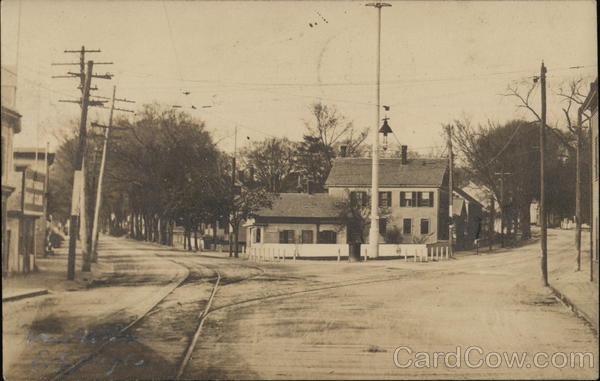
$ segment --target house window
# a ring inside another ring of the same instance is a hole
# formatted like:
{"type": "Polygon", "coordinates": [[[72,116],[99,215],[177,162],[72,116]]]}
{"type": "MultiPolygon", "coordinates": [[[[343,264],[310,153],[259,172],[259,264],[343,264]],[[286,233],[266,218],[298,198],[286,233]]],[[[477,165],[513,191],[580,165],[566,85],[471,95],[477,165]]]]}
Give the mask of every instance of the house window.
{"type": "Polygon", "coordinates": [[[391,199],[391,192],[379,192],[379,198],[378,203],[379,207],[390,207],[392,206],[391,199]]]}
{"type": "Polygon", "coordinates": [[[429,234],[429,220],[427,219],[421,219],[420,226],[421,234],[424,235],[429,234]]]}
{"type": "Polygon", "coordinates": [[[412,220],[410,219],[403,219],[403,234],[408,235],[412,234],[412,220]]]}
{"type": "Polygon", "coordinates": [[[256,230],[255,241],[256,243],[260,243],[261,241],[261,228],[257,228],[256,230]]]}
{"type": "Polygon", "coordinates": [[[421,207],[433,207],[433,192],[418,192],[418,196],[417,205],[421,207]]]}
{"type": "Polygon", "coordinates": [[[320,231],[318,234],[318,243],[327,244],[336,244],[337,242],[337,234],[335,231],[329,230],[323,230],[325,231],[320,231]]]}
{"type": "Polygon", "coordinates": [[[368,202],[368,199],[367,192],[361,191],[351,191],[350,194],[351,203],[355,206],[367,206],[368,202]]]}
{"type": "Polygon", "coordinates": [[[301,243],[307,243],[312,244],[313,242],[313,231],[311,230],[302,230],[301,243]]]}
{"type": "Polygon", "coordinates": [[[400,206],[403,207],[412,207],[416,206],[417,194],[417,192],[400,192],[400,206]]]}
{"type": "Polygon", "coordinates": [[[279,232],[279,243],[294,243],[295,241],[295,231],[293,230],[284,230],[279,232]]]}
{"type": "Polygon", "coordinates": [[[382,218],[380,219],[379,220],[379,234],[385,235],[387,227],[387,220],[386,218],[382,218]]]}

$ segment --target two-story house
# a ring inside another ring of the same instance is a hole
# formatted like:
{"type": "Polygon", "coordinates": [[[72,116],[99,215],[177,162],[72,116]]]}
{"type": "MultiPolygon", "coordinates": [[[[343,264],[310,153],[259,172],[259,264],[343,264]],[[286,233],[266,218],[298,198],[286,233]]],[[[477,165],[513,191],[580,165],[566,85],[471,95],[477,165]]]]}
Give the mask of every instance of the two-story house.
{"type": "MultiPolygon", "coordinates": [[[[385,232],[395,227],[400,230],[403,242],[432,243],[448,239],[448,172],[447,159],[408,159],[404,154],[402,158],[381,158],[379,166],[379,206],[388,210],[388,215],[380,220],[379,229],[381,235],[380,242],[384,242],[385,232]]],[[[338,158],[334,162],[326,184],[330,197],[349,197],[360,200],[367,200],[371,191],[371,179],[372,163],[370,158],[338,158]]]]}

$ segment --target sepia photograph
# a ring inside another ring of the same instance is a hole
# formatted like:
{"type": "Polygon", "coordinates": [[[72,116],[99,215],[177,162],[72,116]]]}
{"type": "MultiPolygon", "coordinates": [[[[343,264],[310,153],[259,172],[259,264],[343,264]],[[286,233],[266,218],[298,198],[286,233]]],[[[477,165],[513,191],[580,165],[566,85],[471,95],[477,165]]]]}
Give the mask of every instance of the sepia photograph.
{"type": "Polygon", "coordinates": [[[1,0],[2,372],[6,381],[271,380],[595,380],[599,379],[599,182],[597,0],[328,0],[1,0]]]}

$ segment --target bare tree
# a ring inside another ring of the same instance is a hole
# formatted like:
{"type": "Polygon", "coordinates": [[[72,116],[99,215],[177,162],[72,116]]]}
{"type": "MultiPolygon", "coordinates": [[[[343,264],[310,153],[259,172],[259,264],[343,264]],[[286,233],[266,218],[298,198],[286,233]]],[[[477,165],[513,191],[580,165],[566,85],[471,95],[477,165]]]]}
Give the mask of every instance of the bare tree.
{"type": "MultiPolygon", "coordinates": [[[[558,127],[553,128],[549,126],[545,127],[561,142],[563,146],[568,152],[570,156],[576,156],[576,198],[575,202],[576,216],[575,215],[576,225],[575,242],[577,250],[576,257],[576,271],[580,271],[581,253],[581,241],[582,203],[581,199],[582,187],[582,162],[581,158],[583,147],[588,147],[582,143],[586,136],[583,132],[582,120],[584,116],[588,119],[588,116],[582,113],[580,107],[588,95],[583,91],[585,80],[581,78],[570,80],[560,85],[556,94],[562,99],[563,103],[562,110],[565,118],[564,125],[570,134],[562,134],[558,127]],[[573,116],[574,112],[578,114],[575,119],[573,116]]],[[[509,85],[505,96],[514,97],[518,99],[517,107],[527,109],[535,118],[537,122],[541,123],[542,119],[535,109],[531,106],[531,96],[537,85],[538,77],[534,77],[530,84],[523,83],[521,87],[517,85],[509,85]]]]}

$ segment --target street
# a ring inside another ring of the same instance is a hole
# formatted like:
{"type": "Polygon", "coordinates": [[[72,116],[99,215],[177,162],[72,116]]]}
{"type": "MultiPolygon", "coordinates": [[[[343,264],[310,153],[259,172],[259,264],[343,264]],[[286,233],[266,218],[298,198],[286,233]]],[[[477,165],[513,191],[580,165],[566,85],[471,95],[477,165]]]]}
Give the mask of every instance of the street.
{"type": "MultiPolygon", "coordinates": [[[[541,286],[538,267],[539,245],[534,243],[521,248],[490,254],[463,256],[449,262],[421,263],[387,260],[352,263],[328,261],[287,261],[283,263],[257,263],[224,257],[221,253],[188,253],[150,244],[105,237],[101,247],[104,262],[112,262],[116,273],[84,289],[53,294],[4,304],[5,351],[5,375],[10,379],[173,379],[180,370],[182,379],[254,379],[343,378],[362,379],[399,378],[551,378],[588,379],[597,377],[597,365],[536,368],[531,361],[535,352],[590,353],[597,362],[597,340],[593,331],[541,286]],[[417,352],[457,352],[472,348],[469,363],[458,366],[428,363],[429,367],[407,366],[417,352]],[[489,352],[528,352],[528,359],[522,369],[496,363],[473,366],[489,352]],[[182,369],[182,362],[202,316],[204,321],[188,361],[182,369]],[[219,282],[210,306],[206,308],[219,275],[219,282]],[[139,318],[130,329],[121,330],[139,318]],[[65,373],[76,362],[78,366],[65,373]]],[[[560,231],[550,232],[550,254],[570,247],[572,236],[560,231]]]]}

